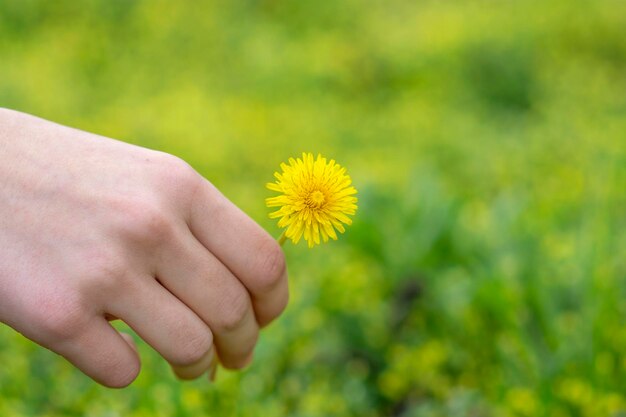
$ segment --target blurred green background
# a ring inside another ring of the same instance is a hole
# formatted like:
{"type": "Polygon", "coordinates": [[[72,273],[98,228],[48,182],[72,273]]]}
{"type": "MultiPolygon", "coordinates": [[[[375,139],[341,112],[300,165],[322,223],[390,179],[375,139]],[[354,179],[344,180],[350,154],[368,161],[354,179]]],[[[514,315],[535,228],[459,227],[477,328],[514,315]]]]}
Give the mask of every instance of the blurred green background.
{"type": "Polygon", "coordinates": [[[271,193],[264,188],[281,161],[305,151],[320,152],[347,167],[359,192],[359,209],[353,226],[337,241],[308,251],[305,245],[286,245],[292,292],[291,304],[282,318],[263,333],[252,368],[240,373],[220,372],[217,382],[180,383],[151,349],[142,343],[143,370],[137,381],[125,390],[109,390],[96,385],[57,356],[4,327],[0,328],[0,416],[401,416],[626,416],[626,3],[622,0],[313,1],[239,0],[200,2],[93,0],[86,1],[0,0],[0,106],[25,111],[57,122],[178,155],[190,163],[274,235],[280,234],[263,203],[271,193]]]}

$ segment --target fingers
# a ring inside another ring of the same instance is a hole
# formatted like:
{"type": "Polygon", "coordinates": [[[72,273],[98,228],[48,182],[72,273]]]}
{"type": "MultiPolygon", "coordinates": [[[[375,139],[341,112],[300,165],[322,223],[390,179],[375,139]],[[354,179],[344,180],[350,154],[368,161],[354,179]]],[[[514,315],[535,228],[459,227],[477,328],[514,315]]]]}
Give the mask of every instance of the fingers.
{"type": "MultiPolygon", "coordinates": [[[[202,363],[211,352],[213,341],[212,333],[205,323],[190,309],[162,286],[151,276],[144,279],[137,279],[133,285],[106,306],[107,312],[124,321],[143,339],[164,357],[171,364],[184,370],[188,367],[202,363]]],[[[194,375],[200,366],[195,366],[188,371],[194,375]]]]}
{"type": "Polygon", "coordinates": [[[250,297],[246,289],[236,277],[224,265],[188,232],[170,246],[157,265],[157,275],[165,287],[194,311],[212,330],[217,351],[222,364],[228,368],[241,368],[248,364],[258,337],[259,330],[250,297]]]}
{"type": "Polygon", "coordinates": [[[108,387],[119,388],[129,385],[138,375],[140,368],[140,361],[136,351],[130,343],[118,332],[102,317],[95,317],[87,326],[71,340],[65,340],[52,348],[67,359],[83,372],[96,381],[108,387]]]}
{"type": "Polygon", "coordinates": [[[178,366],[172,365],[172,369],[178,378],[186,380],[192,380],[197,378],[209,370],[215,361],[216,357],[214,349],[212,348],[205,355],[201,360],[196,363],[190,365],[184,366],[178,366]]]}
{"type": "Polygon", "coordinates": [[[282,250],[276,241],[256,223],[225,197],[206,180],[197,190],[190,215],[189,226],[196,238],[230,270],[249,291],[258,323],[263,326],[269,323],[283,311],[288,301],[288,290],[286,266],[282,250]]]}

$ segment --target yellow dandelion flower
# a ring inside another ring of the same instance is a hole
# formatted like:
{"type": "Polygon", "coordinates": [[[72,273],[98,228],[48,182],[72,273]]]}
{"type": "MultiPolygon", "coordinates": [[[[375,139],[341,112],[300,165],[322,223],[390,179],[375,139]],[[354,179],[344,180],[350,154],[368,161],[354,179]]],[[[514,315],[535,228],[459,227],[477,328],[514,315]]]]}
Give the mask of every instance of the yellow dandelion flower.
{"type": "Polygon", "coordinates": [[[265,199],[267,207],[280,207],[277,211],[271,213],[269,218],[280,218],[278,226],[286,229],[280,239],[281,245],[288,237],[295,245],[303,236],[310,247],[330,239],[337,240],[335,229],[344,234],[345,229],[343,224],[351,225],[352,221],[347,215],[354,215],[357,209],[355,195],[357,191],[351,184],[351,179],[344,168],[331,159],[330,161],[320,155],[315,160],[312,153],[302,153],[302,159],[289,158],[289,165],[281,163],[282,173],[275,172],[276,182],[267,184],[268,189],[282,193],[281,195],[265,199]]]}

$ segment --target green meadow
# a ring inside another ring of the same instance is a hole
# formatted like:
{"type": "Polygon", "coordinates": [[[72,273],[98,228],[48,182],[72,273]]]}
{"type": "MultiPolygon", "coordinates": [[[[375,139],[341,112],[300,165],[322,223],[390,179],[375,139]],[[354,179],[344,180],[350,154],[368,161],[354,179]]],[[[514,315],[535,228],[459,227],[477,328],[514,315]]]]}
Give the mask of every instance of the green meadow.
{"type": "Polygon", "coordinates": [[[274,194],[265,188],[282,162],[305,151],[333,158],[347,168],[358,191],[359,207],[352,226],[337,240],[308,250],[305,243],[285,245],[292,299],[284,315],[263,332],[252,365],[243,372],[218,371],[217,381],[178,382],[163,359],[136,337],[142,357],[142,373],[127,389],[113,390],[100,387],[55,354],[0,325],[0,417],[290,416],[505,417],[626,416],[626,2],[619,0],[475,0],[407,0],[333,1],[225,0],[188,2],[100,0],[0,0],[0,105],[75,127],[182,157],[273,235],[281,235],[263,200],[274,194]]]}

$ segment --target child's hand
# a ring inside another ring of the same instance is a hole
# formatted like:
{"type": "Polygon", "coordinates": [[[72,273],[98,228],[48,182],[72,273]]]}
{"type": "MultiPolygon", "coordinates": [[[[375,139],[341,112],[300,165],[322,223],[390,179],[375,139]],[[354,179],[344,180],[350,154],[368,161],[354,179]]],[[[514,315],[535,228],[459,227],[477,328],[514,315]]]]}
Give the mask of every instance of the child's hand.
{"type": "Polygon", "coordinates": [[[114,316],[123,320],[173,365],[179,375],[190,379],[207,371],[215,345],[220,362],[227,368],[241,368],[250,362],[260,327],[267,324],[281,313],[289,300],[284,255],[275,240],[183,161],[175,157],[62,126],[10,110],[0,109],[0,320],[34,341],[64,356],[93,379],[112,388],[126,386],[136,378],[141,364],[130,338],[121,336],[106,320],[114,316]]]}

